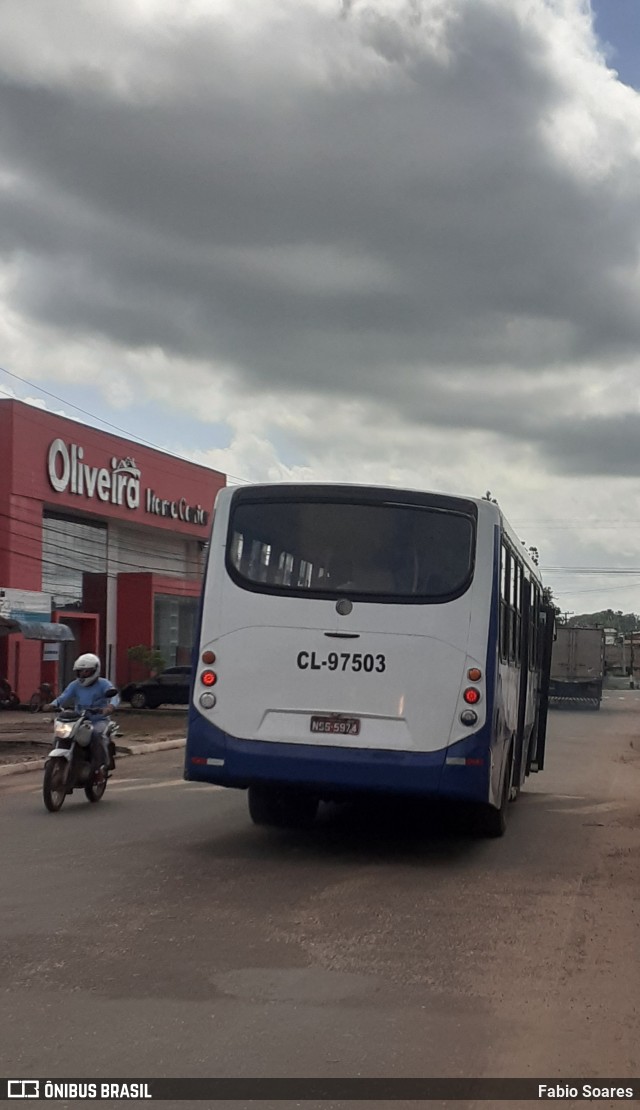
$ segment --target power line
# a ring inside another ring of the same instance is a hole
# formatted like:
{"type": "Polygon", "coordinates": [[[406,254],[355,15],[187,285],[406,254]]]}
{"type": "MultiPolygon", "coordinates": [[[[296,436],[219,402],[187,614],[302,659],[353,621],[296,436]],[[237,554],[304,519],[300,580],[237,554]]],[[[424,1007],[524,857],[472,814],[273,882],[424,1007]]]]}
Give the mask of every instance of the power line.
{"type": "MultiPolygon", "coordinates": [[[[175,467],[170,466],[172,461],[178,464],[185,462],[189,465],[209,472],[213,475],[218,474],[224,479],[227,475],[208,467],[203,467],[192,460],[184,459],[179,456],[173,455],[166,450],[162,450],[162,460],[166,462],[164,466],[159,460],[154,460],[154,469],[157,474],[163,474],[173,478],[182,477],[175,467]]],[[[49,421],[38,416],[44,416],[44,412],[36,407],[25,404],[28,414],[27,419],[33,424],[50,431],[49,421]]],[[[89,427],[78,422],[78,428],[89,427]]],[[[8,396],[0,387],[0,392],[8,396]]],[[[145,442],[140,446],[149,446],[145,442]]],[[[11,398],[12,400],[16,400],[15,396],[11,398]]],[[[100,431],[102,429],[90,429],[100,431]]]]}
{"type": "MultiPolygon", "coordinates": [[[[0,551],[18,556],[38,565],[43,571],[46,564],[54,569],[78,574],[87,573],[107,573],[107,571],[95,571],[88,567],[70,566],[68,559],[69,551],[67,547],[53,544],[54,550],[61,553],[59,560],[45,556],[45,558],[16,546],[8,547],[0,544],[0,551]]],[[[172,577],[178,580],[202,583],[204,569],[178,574],[169,572],[166,567],[156,566],[147,566],[141,567],[139,563],[131,563],[119,559],[118,565],[133,568],[133,572],[155,574],[172,577]]],[[[573,596],[594,593],[607,593],[623,589],[627,590],[640,587],[640,579],[623,584],[569,590],[573,596]]],[[[62,582],[52,591],[53,596],[67,598],[74,602],[79,601],[77,592],[69,592],[62,582]]],[[[18,537],[29,541],[29,536],[22,534],[18,537]]]]}
{"type": "MultiPolygon", "coordinates": [[[[181,581],[202,581],[205,566],[199,566],[196,559],[191,560],[191,566],[186,565],[179,570],[175,567],[148,564],[132,563],[122,560],[107,562],[89,553],[82,553],[82,557],[72,562],[69,561],[69,549],[60,545],[54,545],[42,555],[36,554],[15,543],[13,546],[0,545],[0,551],[10,555],[18,556],[22,560],[28,560],[40,567],[43,581],[57,571],[68,577],[85,573],[106,575],[110,577],[125,573],[152,574],[181,581]]],[[[23,534],[15,538],[29,542],[29,537],[23,534]]]]}
{"type": "MultiPolygon", "coordinates": [[[[605,577],[628,576],[632,577],[640,575],[640,567],[613,567],[541,566],[540,570],[544,575],[569,574],[576,576],[599,575],[605,577]]],[[[66,529],[56,527],[52,521],[63,522],[64,517],[44,515],[42,526],[38,522],[0,511],[0,517],[34,529],[33,540],[42,536],[43,542],[47,543],[47,534],[54,534],[64,540],[84,542],[84,538],[70,536],[66,529]]],[[[137,550],[142,554],[154,556],[159,560],[171,561],[181,557],[176,553],[160,551],[156,545],[150,546],[144,543],[135,543],[135,550],[130,549],[125,552],[133,556],[137,550]]],[[[139,569],[139,564],[110,553],[109,560],[114,564],[139,569]]],[[[186,543],[203,544],[204,539],[193,535],[180,533],[180,540],[186,543]]],[[[88,528],[93,526],[78,517],[69,518],[70,523],[77,523],[88,528]]],[[[67,544],[54,544],[50,545],[67,555],[69,549],[67,544]]],[[[139,526],[118,519],[117,523],[123,525],[124,529],[134,529],[139,526]]],[[[108,533],[108,529],[98,526],[94,530],[108,533]]],[[[22,533],[22,537],[28,541],[32,538],[26,533],[22,533]]],[[[91,558],[100,557],[88,551],[87,556],[91,558]]],[[[174,538],[177,533],[169,532],[165,536],[174,538]]],[[[155,570],[162,573],[162,568],[158,565],[155,570]]],[[[152,542],[149,536],[148,544],[152,542]]],[[[165,537],[164,530],[161,536],[165,537]]]]}
{"type": "MultiPolygon", "coordinates": [[[[37,522],[0,512],[0,518],[4,518],[23,526],[34,529],[34,534],[30,535],[26,532],[15,531],[16,536],[29,542],[42,540],[43,549],[42,558],[46,558],[46,545],[66,556],[73,552],[74,541],[79,543],[90,542],[89,538],[72,537],[63,529],[52,527],[49,521],[57,519],[44,516],[42,526],[37,522]],[[47,533],[56,535],[69,542],[59,544],[47,539],[47,533]]],[[[136,544],[136,549],[143,555],[155,556],[159,560],[170,562],[182,557],[180,553],[158,550],[156,546],[150,547],[136,544]]],[[[140,564],[109,552],[107,538],[105,544],[105,560],[111,564],[129,567],[140,570],[140,564]]],[[[188,544],[203,544],[207,541],[193,536],[180,534],[179,538],[188,544]]],[[[100,558],[100,554],[86,551],[81,553],[88,558],[100,558]]],[[[150,569],[161,573],[167,573],[167,569],[159,565],[150,569]]],[[[163,537],[174,538],[176,533],[163,533],[163,537]]],[[[136,550],[126,549],[125,553],[135,556],[136,550]]],[[[107,532],[107,529],[95,528],[96,532],[107,532]]]]}
{"type": "Polygon", "coordinates": [[[594,593],[605,594],[615,591],[637,589],[640,587],[640,580],[637,580],[620,585],[609,585],[600,587],[580,588],[567,590],[573,595],[581,595],[594,593]]]}
{"type": "MultiPolygon", "coordinates": [[[[113,423],[44,388],[41,384],[21,376],[1,365],[0,370],[6,375],[76,411],[119,433],[128,439],[150,447],[174,458],[195,465],[193,460],[178,454],[138,434],[113,423]]],[[[542,520],[523,522],[513,521],[514,526],[519,529],[540,528],[569,529],[578,525],[584,529],[634,528],[640,526],[640,521],[627,518],[620,520],[605,520],[585,521],[582,517],[560,522],[553,520],[542,520]]],[[[226,476],[245,484],[251,484],[251,480],[225,471],[226,476]]],[[[0,388],[0,393],[12,400],[21,400],[10,393],[0,388]]],[[[214,467],[203,467],[219,473],[214,467]]],[[[34,406],[29,406],[37,411],[34,406]]]]}
{"type": "MultiPolygon", "coordinates": [[[[135,441],[193,465],[204,465],[202,464],[194,464],[192,460],[177,454],[141,436],[137,433],[132,432],[108,421],[62,397],[49,391],[40,385],[15,373],[0,365],[0,371],[12,378],[86,416],[118,432],[128,439],[135,441]]],[[[227,476],[239,482],[250,484],[250,480],[226,472],[227,476]]],[[[21,400],[4,390],[0,389],[2,394],[14,400],[21,400]]],[[[212,466],[205,469],[215,470],[212,466]]]]}
{"type": "MultiPolygon", "coordinates": [[[[0,551],[35,563],[44,570],[50,567],[73,574],[90,573],[101,573],[108,574],[108,570],[97,570],[88,566],[71,565],[68,560],[69,552],[67,548],[55,545],[54,552],[59,552],[59,558],[43,556],[24,549],[16,545],[8,546],[0,544],[0,551]]],[[[201,581],[203,573],[199,568],[180,573],[170,572],[167,567],[151,566],[141,566],[137,564],[121,562],[120,565],[134,568],[132,573],[156,574],[165,578],[174,578],[178,581],[201,581]]],[[[29,537],[21,535],[17,538],[29,541],[29,537]]]]}
{"type": "Polygon", "coordinates": [[[566,567],[547,567],[543,568],[545,574],[571,574],[575,576],[593,575],[612,576],[632,576],[640,574],[640,568],[634,567],[627,568],[621,567],[616,568],[606,567],[576,567],[568,566],[566,567]]]}
{"type": "MultiPolygon", "coordinates": [[[[72,571],[85,570],[92,573],[92,566],[81,567],[77,564],[81,561],[103,566],[105,574],[108,568],[127,567],[136,572],[150,572],[181,577],[189,577],[188,570],[176,571],[176,561],[182,561],[186,567],[198,561],[198,556],[190,553],[187,544],[192,550],[197,544],[201,553],[206,544],[204,539],[180,534],[179,539],[184,545],[182,549],[172,551],[139,545],[137,549],[141,556],[151,556],[155,561],[141,566],[140,562],[122,556],[131,555],[135,560],[136,550],[127,546],[121,555],[109,549],[108,529],[99,527],[91,529],[91,525],[84,525],[104,537],[104,550],[87,550],[85,545],[91,544],[91,538],[71,535],[63,529],[51,525],[51,518],[44,517],[42,523],[24,518],[9,515],[0,511],[0,517],[10,521],[16,525],[13,537],[30,545],[38,543],[40,553],[4,546],[2,550],[35,560],[42,564],[47,563],[72,571]],[[56,552],[65,562],[56,562],[56,552]],[[74,566],[74,555],[79,556],[74,566]],[[60,542],[56,542],[52,535],[59,538],[60,542]]],[[[162,532],[162,539],[173,540],[176,534],[162,532]]]]}
{"type": "Polygon", "coordinates": [[[640,519],[627,517],[623,518],[597,518],[590,520],[583,517],[577,518],[565,518],[561,521],[540,519],[527,521],[513,521],[513,525],[519,529],[527,529],[533,527],[554,527],[561,528],[579,526],[586,526],[604,524],[613,526],[620,525],[630,522],[636,524],[640,524],[640,519]]]}

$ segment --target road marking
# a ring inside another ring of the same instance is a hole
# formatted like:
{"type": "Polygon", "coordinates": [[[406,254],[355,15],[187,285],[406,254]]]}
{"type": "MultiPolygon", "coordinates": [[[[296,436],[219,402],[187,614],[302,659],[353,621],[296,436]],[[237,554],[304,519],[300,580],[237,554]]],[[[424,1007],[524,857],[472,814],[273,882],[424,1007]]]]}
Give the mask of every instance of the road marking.
{"type": "Polygon", "coordinates": [[[551,812],[574,813],[578,814],[595,813],[603,813],[625,808],[626,802],[622,801],[602,802],[589,803],[582,805],[563,807],[563,809],[552,809],[551,812]]]}
{"type": "MultiPolygon", "coordinates": [[[[195,786],[211,790],[223,790],[224,787],[214,784],[188,782],[182,778],[178,779],[161,781],[151,781],[141,778],[123,780],[122,782],[110,780],[107,788],[106,799],[112,793],[132,792],[138,790],[161,789],[159,788],[181,786],[186,790],[190,790],[195,786]]],[[[37,776],[37,786],[33,781],[27,782],[20,776],[9,777],[2,784],[3,789],[14,794],[41,794],[42,790],[41,778],[37,776]]],[[[75,789],[82,790],[82,786],[75,789]]]]}
{"type": "MultiPolygon", "coordinates": [[[[191,789],[194,784],[186,782],[183,777],[178,779],[149,782],[144,782],[132,785],[115,783],[109,788],[111,793],[113,791],[123,792],[164,788],[169,787],[181,786],[187,789],[191,789]]],[[[222,790],[222,786],[211,784],[198,784],[207,786],[211,789],[222,790]]]]}

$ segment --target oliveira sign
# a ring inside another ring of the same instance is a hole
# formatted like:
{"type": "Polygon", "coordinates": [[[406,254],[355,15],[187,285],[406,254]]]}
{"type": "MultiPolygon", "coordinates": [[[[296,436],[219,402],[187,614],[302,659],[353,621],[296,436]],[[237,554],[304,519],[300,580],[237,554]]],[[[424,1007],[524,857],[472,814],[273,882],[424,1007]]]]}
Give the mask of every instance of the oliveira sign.
{"type": "MultiPolygon", "coordinates": [[[[111,458],[109,468],[91,466],[84,461],[84,448],[75,444],[68,445],[59,437],[51,443],[48,454],[47,471],[50,485],[58,493],[68,492],[87,499],[97,499],[105,503],[121,506],[133,511],[139,510],[141,506],[141,473],[133,458],[111,458]]],[[[162,499],[153,490],[146,488],[143,506],[146,513],[187,523],[206,526],[210,515],[199,505],[191,505],[185,497],[175,500],[162,499]]]]}

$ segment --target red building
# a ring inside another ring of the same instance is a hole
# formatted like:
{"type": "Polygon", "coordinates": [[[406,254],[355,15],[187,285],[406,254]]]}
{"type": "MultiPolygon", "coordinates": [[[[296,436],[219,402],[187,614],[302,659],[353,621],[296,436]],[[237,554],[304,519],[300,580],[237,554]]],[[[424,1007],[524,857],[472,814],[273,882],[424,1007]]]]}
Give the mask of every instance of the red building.
{"type": "Polygon", "coordinates": [[[70,627],[76,640],[68,644],[43,644],[14,635],[0,637],[0,679],[5,676],[24,702],[46,680],[58,691],[69,678],[74,657],[82,651],[96,651],[103,659],[103,672],[120,686],[135,676],[127,650],[138,645],[158,648],[167,666],[189,662],[203,566],[203,552],[208,541],[215,495],[225,483],[225,475],[13,400],[0,400],[0,616],[16,616],[16,609],[43,621],[62,622],[70,627]]]}

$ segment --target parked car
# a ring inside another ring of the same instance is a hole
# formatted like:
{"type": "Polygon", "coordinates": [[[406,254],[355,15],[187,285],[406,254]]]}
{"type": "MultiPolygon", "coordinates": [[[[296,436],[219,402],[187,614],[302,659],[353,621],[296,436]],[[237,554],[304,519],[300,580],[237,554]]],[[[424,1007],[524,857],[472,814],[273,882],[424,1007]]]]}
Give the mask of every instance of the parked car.
{"type": "Polygon", "coordinates": [[[177,666],[168,668],[151,678],[138,682],[130,683],[121,690],[121,697],[123,701],[128,701],[135,709],[156,708],[161,704],[188,705],[191,679],[191,666],[177,666]]]}

